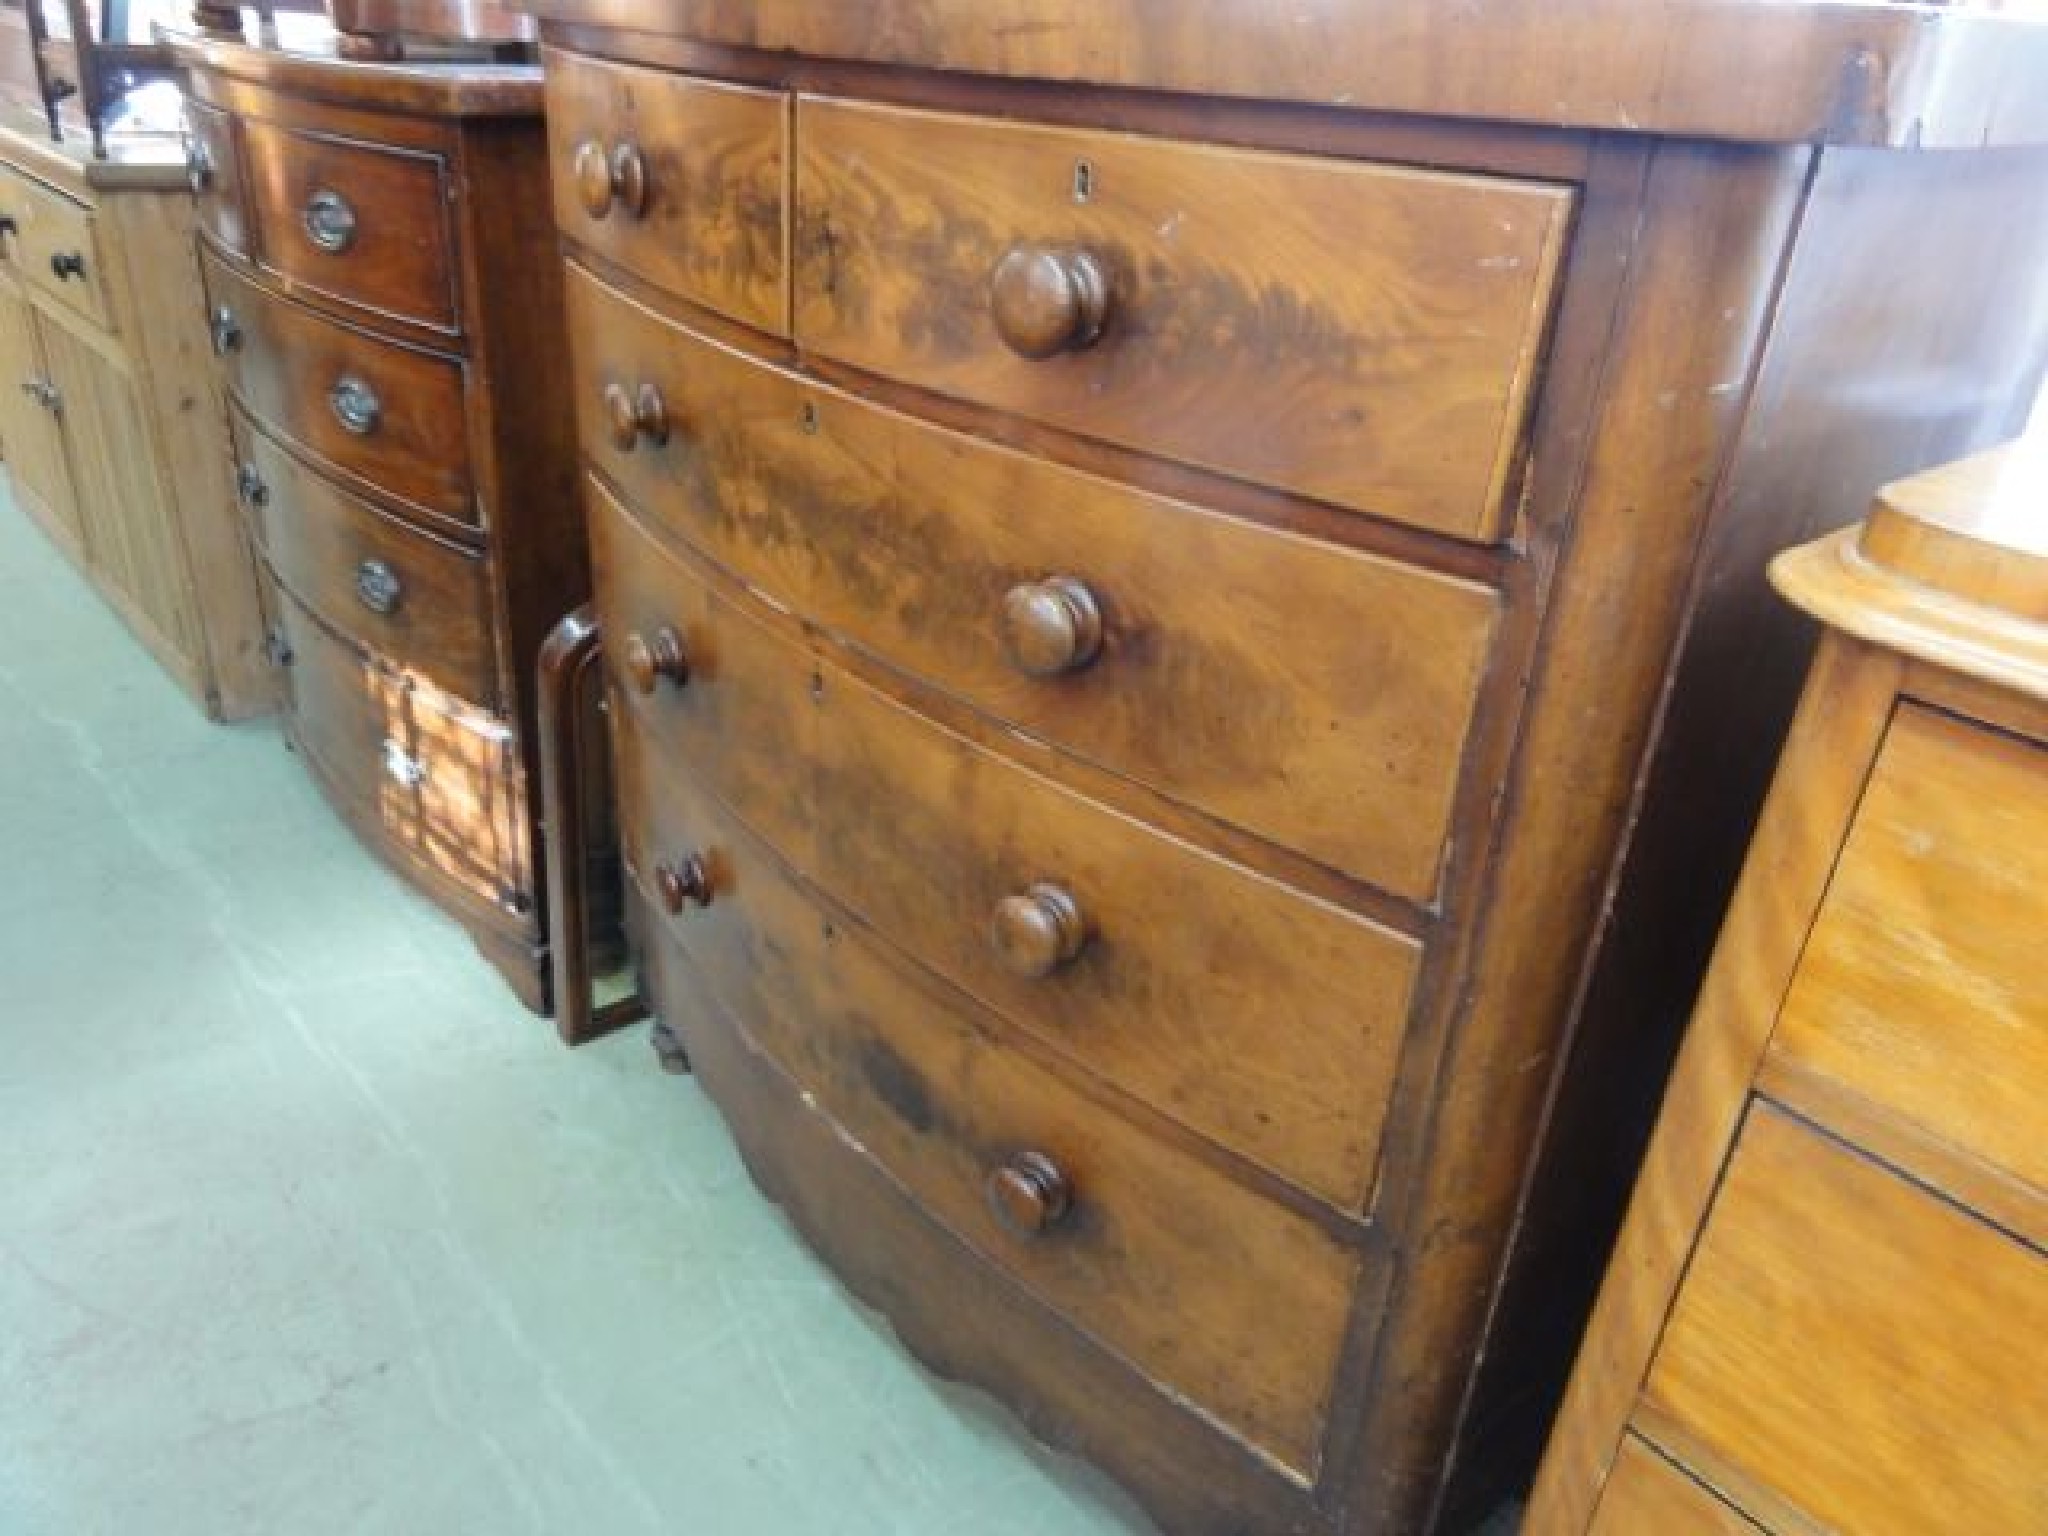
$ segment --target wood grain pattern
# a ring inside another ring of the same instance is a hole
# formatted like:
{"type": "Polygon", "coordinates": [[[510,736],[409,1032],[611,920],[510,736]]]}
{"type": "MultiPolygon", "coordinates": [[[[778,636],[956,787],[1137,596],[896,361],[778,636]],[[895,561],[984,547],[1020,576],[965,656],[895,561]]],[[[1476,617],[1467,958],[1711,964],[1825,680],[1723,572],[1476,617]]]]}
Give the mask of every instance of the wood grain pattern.
{"type": "Polygon", "coordinates": [[[1600,1498],[1587,1536],[1763,1536],[1761,1528],[1634,1436],[1624,1441],[1600,1498]]]}
{"type": "Polygon", "coordinates": [[[242,164],[252,218],[259,224],[261,264],[311,289],[375,313],[413,321],[454,334],[461,326],[450,213],[453,191],[445,155],[284,128],[250,118],[241,125],[242,164]],[[327,250],[309,235],[305,218],[313,199],[323,193],[344,198],[353,216],[353,232],[345,249],[327,250]]]}
{"type": "Polygon", "coordinates": [[[681,634],[692,680],[628,704],[662,748],[826,890],[926,964],[1152,1105],[1345,1209],[1362,1209],[1373,1179],[1380,1124],[1418,961],[1414,943],[1145,829],[955,738],[791,643],[673,559],[593,484],[592,528],[604,628],[616,647],[665,623],[681,634]],[[1073,964],[1036,982],[1009,975],[989,942],[996,905],[1037,880],[1055,880],[1074,892],[1094,932],[1073,964]]]}
{"type": "Polygon", "coordinates": [[[108,290],[96,215],[63,195],[25,178],[13,177],[7,197],[8,210],[18,229],[10,238],[11,255],[23,281],[46,300],[106,332],[117,327],[116,311],[108,290]]]}
{"type": "Polygon", "coordinates": [[[1043,1068],[995,1041],[972,1015],[921,987],[850,923],[818,908],[760,846],[681,779],[656,772],[657,748],[633,726],[623,739],[629,856],[644,883],[655,861],[698,851],[713,869],[711,905],[671,920],[672,929],[725,1007],[859,1145],[963,1240],[1168,1388],[1190,1398],[1298,1474],[1312,1471],[1358,1259],[1312,1225],[1097,1110],[1043,1068]],[[1016,1239],[993,1220],[984,1203],[983,1180],[1006,1158],[1028,1148],[1052,1157],[1073,1182],[1074,1202],[1066,1217],[1035,1240],[1016,1239]]]}
{"type": "Polygon", "coordinates": [[[564,234],[662,288],[745,323],[786,334],[789,327],[787,228],[788,101],[779,94],[550,52],[548,56],[548,124],[557,220],[564,234]],[[606,157],[623,146],[637,153],[644,167],[645,207],[638,215],[621,206],[595,217],[578,201],[576,159],[589,145],[606,157]]]}
{"type": "Polygon", "coordinates": [[[1501,501],[1515,461],[1572,197],[1567,189],[809,98],[798,104],[795,253],[795,328],[801,344],[865,369],[1112,442],[1458,537],[1490,542],[1508,526],[1501,501]],[[1017,357],[995,334],[990,279],[1007,252],[1026,246],[1086,251],[1106,269],[1111,292],[1106,330],[1091,346],[1040,361],[1017,357]]]}
{"type": "Polygon", "coordinates": [[[2048,1148],[2038,1133],[2039,1106],[2048,1094],[2048,977],[2039,953],[2048,900],[2048,751],[1918,708],[1901,709],[1887,737],[1784,1010],[1774,1048],[1806,1069],[1853,1089],[1954,1146],[2048,1193],[2048,1148]]]}
{"type": "Polygon", "coordinates": [[[238,411],[235,436],[242,463],[257,476],[249,519],[277,580],[331,627],[401,671],[427,678],[440,688],[487,709],[500,706],[486,555],[393,517],[309,469],[238,411]],[[358,583],[363,564],[374,561],[398,584],[394,608],[379,612],[363,602],[358,583]]]}
{"type": "Polygon", "coordinates": [[[189,164],[193,167],[194,199],[198,225],[215,242],[238,255],[247,256],[253,244],[239,136],[233,118],[218,107],[188,96],[183,107],[189,164]]]}
{"type": "Polygon", "coordinates": [[[1823,1528],[1896,1536],[1933,1530],[2020,1531],[2048,1522],[2048,1464],[2039,1456],[2038,1426],[2048,1420],[2048,1383],[2016,1340],[2039,1337],[2048,1324],[2048,1259],[1765,1105],[1749,1117],[1646,1387],[1647,1402],[1720,1455],[1778,1491],[1823,1528]]]}
{"type": "Polygon", "coordinates": [[[72,488],[59,416],[43,391],[50,382],[34,312],[15,286],[0,287],[0,436],[10,480],[25,504],[41,514],[39,520],[77,561],[88,557],[72,488]]]}
{"type": "Polygon", "coordinates": [[[567,277],[579,413],[590,455],[651,519],[786,603],[1022,729],[1422,904],[1432,900],[1462,754],[1497,620],[1499,597],[1485,587],[1248,524],[947,432],[760,363],[664,320],[572,264],[567,277]],[[1023,676],[1005,654],[1000,614],[1013,587],[1056,574],[1084,581],[1105,611],[1103,653],[1087,670],[1049,680],[1023,676]],[[618,450],[604,415],[606,386],[658,388],[672,422],[669,443],[618,450]]]}
{"type": "Polygon", "coordinates": [[[242,339],[225,353],[227,379],[234,395],[264,426],[374,488],[451,521],[475,526],[480,520],[468,447],[464,365],[460,358],[399,346],[371,332],[342,326],[300,305],[268,293],[208,252],[202,259],[209,305],[229,310],[242,339]],[[336,387],[353,378],[374,392],[379,414],[373,430],[358,434],[341,425],[329,399],[336,387]]]}

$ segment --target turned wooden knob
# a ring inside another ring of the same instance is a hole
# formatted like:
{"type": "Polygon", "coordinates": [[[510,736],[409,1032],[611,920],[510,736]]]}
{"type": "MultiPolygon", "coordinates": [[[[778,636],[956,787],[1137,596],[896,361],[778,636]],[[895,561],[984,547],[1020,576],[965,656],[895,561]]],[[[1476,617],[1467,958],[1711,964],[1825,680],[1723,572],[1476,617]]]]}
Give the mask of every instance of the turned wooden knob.
{"type": "Polygon", "coordinates": [[[1037,881],[1024,892],[1003,898],[996,906],[991,923],[991,943],[1000,964],[1010,974],[1024,980],[1043,979],[1077,957],[1089,939],[1089,928],[1084,913],[1070,891],[1058,884],[1037,881]]]}
{"type": "Polygon", "coordinates": [[[1004,597],[1001,618],[1004,646],[1014,667],[1028,675],[1044,677],[1080,670],[1093,662],[1101,652],[1104,628],[1101,608],[1090,588],[1077,579],[1058,576],[1013,587],[1004,597]]]}
{"type": "Polygon", "coordinates": [[[690,670],[681,639],[674,629],[664,626],[656,631],[651,640],[637,632],[629,633],[622,647],[622,662],[625,675],[636,692],[645,695],[652,695],[661,681],[665,679],[678,689],[685,686],[690,678],[690,670]]]}
{"type": "Polygon", "coordinates": [[[668,415],[663,397],[656,386],[646,382],[631,391],[615,383],[605,386],[604,402],[614,446],[622,453],[631,453],[643,437],[656,446],[665,445],[669,435],[668,415]]]}
{"type": "Polygon", "coordinates": [[[598,140],[585,140],[577,147],[571,169],[579,200],[591,219],[605,219],[615,205],[632,218],[643,216],[647,205],[648,183],[645,160],[638,146],[627,141],[608,149],[598,140]]]}
{"type": "Polygon", "coordinates": [[[989,1174],[984,1188],[990,1210],[1000,1224],[1016,1236],[1028,1238],[1042,1234],[1058,1223],[1072,1206],[1072,1191],[1067,1177],[1050,1157],[1033,1150],[1016,1154],[989,1174]]]}
{"type": "Polygon", "coordinates": [[[990,301],[995,328],[1006,346],[1024,358],[1040,360],[1089,347],[1103,332],[1111,307],[1109,269],[1090,252],[1078,248],[1022,244],[1012,247],[998,263],[991,278],[990,301]]]}
{"type": "Polygon", "coordinates": [[[707,867],[700,856],[692,854],[675,864],[665,863],[657,865],[655,872],[656,885],[663,908],[670,915],[680,915],[688,904],[703,908],[711,905],[713,894],[707,867]]]}

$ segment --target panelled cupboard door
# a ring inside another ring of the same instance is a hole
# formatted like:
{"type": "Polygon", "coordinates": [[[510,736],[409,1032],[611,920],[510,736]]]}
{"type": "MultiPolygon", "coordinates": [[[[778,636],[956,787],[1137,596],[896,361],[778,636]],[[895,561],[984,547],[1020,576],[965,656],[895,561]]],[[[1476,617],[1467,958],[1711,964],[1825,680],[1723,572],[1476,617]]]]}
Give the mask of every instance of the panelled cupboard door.
{"type": "Polygon", "coordinates": [[[60,416],[47,392],[51,385],[38,336],[39,324],[25,299],[0,290],[0,443],[4,443],[6,466],[18,496],[56,524],[51,532],[81,553],[85,547],[83,531],[73,499],[70,478],[66,467],[60,416]]]}
{"type": "MultiPolygon", "coordinates": [[[[96,571],[126,599],[132,616],[139,617],[172,651],[196,668],[204,652],[184,545],[156,469],[157,456],[149,444],[148,427],[133,382],[61,327],[47,324],[40,329],[50,377],[60,396],[78,515],[96,571]]],[[[191,573],[203,584],[254,579],[247,569],[191,573]]]]}

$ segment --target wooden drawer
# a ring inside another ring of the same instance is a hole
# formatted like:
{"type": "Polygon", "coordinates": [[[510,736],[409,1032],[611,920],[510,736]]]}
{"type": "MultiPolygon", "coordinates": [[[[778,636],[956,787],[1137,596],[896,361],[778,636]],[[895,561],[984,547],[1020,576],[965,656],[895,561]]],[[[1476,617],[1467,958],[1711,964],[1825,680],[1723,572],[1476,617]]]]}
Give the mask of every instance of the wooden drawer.
{"type": "Polygon", "coordinates": [[[789,102],[784,94],[700,80],[546,50],[547,118],[557,221],[565,236],[666,290],[750,325],[785,335],[789,327],[785,252],[789,102]]]}
{"type": "Polygon", "coordinates": [[[479,523],[466,440],[463,360],[401,345],[340,324],[265,291],[207,254],[201,259],[215,327],[232,390],[258,422],[371,486],[432,514],[474,527],[479,523]]]}
{"type": "Polygon", "coordinates": [[[234,121],[226,112],[187,95],[184,104],[187,164],[194,191],[198,226],[227,249],[246,256],[251,249],[246,182],[234,121]]]}
{"type": "Polygon", "coordinates": [[[1626,1437],[1601,1493],[1587,1536],[1763,1536],[1759,1527],[1639,1439],[1626,1437]]]}
{"type": "Polygon", "coordinates": [[[448,166],[441,154],[359,141],[247,119],[243,122],[243,150],[260,238],[260,262],[294,283],[368,310],[454,333],[460,324],[448,166]]]}
{"type": "Polygon", "coordinates": [[[14,267],[28,284],[66,308],[105,330],[115,329],[115,313],[104,274],[95,214],[69,198],[11,171],[0,171],[0,213],[14,221],[14,232],[6,243],[14,267]]]}
{"type": "Polygon", "coordinates": [[[2048,1101],[2048,968],[2042,964],[2043,930],[2048,911],[2048,849],[2039,832],[2048,822],[2048,751],[1909,703],[1893,719],[1784,1008],[1773,1044],[1778,1058],[1850,1089],[1997,1170],[2048,1193],[2048,1138],[2041,1135],[2041,1106],[2048,1101]]]}
{"type": "Polygon", "coordinates": [[[434,536],[357,498],[305,467],[237,410],[235,424],[242,494],[267,561],[279,581],[330,625],[397,666],[487,709],[499,703],[484,555],[474,549],[434,536]]]}
{"type": "Polygon", "coordinates": [[[1929,1531],[2014,1532],[2048,1530],[2048,1465],[2039,1436],[2048,1419],[2048,1384],[2033,1344],[2048,1334],[2048,1258],[1769,1106],[1758,1102],[1750,1112],[1649,1374],[1645,1395],[1647,1430],[1692,1464],[1716,1467],[1720,1485],[1773,1490],[1814,1527],[1877,1536],[1922,1536],[1929,1531]]]}
{"type": "Polygon", "coordinates": [[[961,1009],[814,903],[770,854],[681,775],[663,773],[664,748],[629,717],[622,721],[621,775],[629,858],[651,902],[660,902],[656,869],[697,855],[707,875],[709,906],[686,905],[669,924],[714,994],[764,1050],[934,1217],[1122,1357],[1300,1473],[1313,1470],[1360,1260],[1313,1223],[1253,1194],[1199,1160],[1127,1124],[1024,1053],[991,1040],[961,1009]],[[1029,1152],[1050,1159],[1070,1189],[1069,1207],[1038,1233],[1014,1231],[996,1218],[986,1191],[991,1177],[1029,1152]]]}
{"type": "Polygon", "coordinates": [[[668,323],[571,263],[568,290],[582,433],[587,453],[664,526],[789,605],[1032,733],[1204,811],[1421,903],[1430,901],[1500,599],[1487,588],[1207,512],[959,435],[790,376],[668,323]],[[1052,644],[1051,658],[1025,652],[1031,666],[1066,665],[1064,614],[1040,606],[1078,581],[1101,619],[1099,655],[1051,675],[1029,675],[1012,655],[1009,642],[1052,644]],[[613,406],[654,388],[670,425],[665,445],[641,434],[625,449],[613,435],[613,406]]]}
{"type": "Polygon", "coordinates": [[[656,743],[816,881],[925,963],[1145,1102],[1343,1208],[1366,1203],[1421,949],[1417,943],[1154,831],[965,741],[801,649],[667,556],[602,491],[593,491],[593,538],[608,651],[622,657],[631,637],[673,627],[694,669],[688,685],[630,697],[656,743]]]}
{"type": "Polygon", "coordinates": [[[801,344],[865,369],[1141,451],[1462,538],[1495,540],[1508,526],[1502,496],[1515,464],[1573,199],[1563,187],[807,98],[799,103],[794,324],[801,344]]]}
{"type": "Polygon", "coordinates": [[[385,855],[527,935],[534,931],[531,871],[525,833],[523,792],[512,731],[491,717],[473,714],[381,665],[330,632],[286,594],[278,595],[279,616],[290,653],[290,732],[297,747],[342,814],[385,855]]]}

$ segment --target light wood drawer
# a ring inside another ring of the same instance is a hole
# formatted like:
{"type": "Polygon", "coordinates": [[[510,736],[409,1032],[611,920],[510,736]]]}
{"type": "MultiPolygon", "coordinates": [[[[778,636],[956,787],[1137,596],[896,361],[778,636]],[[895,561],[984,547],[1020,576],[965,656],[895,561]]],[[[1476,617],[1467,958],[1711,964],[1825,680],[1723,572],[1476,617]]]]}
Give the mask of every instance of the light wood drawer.
{"type": "Polygon", "coordinates": [[[453,333],[460,328],[448,166],[442,154],[365,142],[244,119],[242,155],[260,234],[260,262],[292,283],[367,310],[453,333]]]}
{"type": "Polygon", "coordinates": [[[115,314],[105,277],[95,215],[81,205],[12,171],[0,171],[0,214],[12,220],[15,227],[5,243],[14,268],[27,283],[62,306],[107,331],[116,328],[115,314]]]}
{"type": "Polygon", "coordinates": [[[244,256],[251,250],[246,180],[234,120],[227,113],[188,95],[183,105],[188,175],[194,189],[198,226],[227,249],[244,256]]]}
{"type": "Polygon", "coordinates": [[[467,711],[380,664],[334,634],[282,592],[277,603],[290,657],[290,734],[314,774],[346,819],[385,856],[494,915],[501,924],[530,935],[534,928],[531,872],[527,862],[522,788],[513,733],[496,719],[467,711]]]}
{"type": "Polygon", "coordinates": [[[2048,1457],[2042,1454],[2041,1427],[2048,1424],[2048,1382],[2035,1345],[2048,1334],[2048,1258],[1761,1101],[1752,1107],[1649,1374],[1643,1411],[1647,1431],[1690,1464],[1724,1469],[1727,1480],[1798,1501],[1799,1515],[1816,1527],[1868,1536],[1923,1536],[1929,1532],[2014,1532],[2048,1530],[2048,1457]]]}
{"type": "Polygon", "coordinates": [[[1604,1487],[1587,1536],[1762,1536],[1762,1529],[1634,1436],[1625,1437],[1604,1487]]]}
{"type": "Polygon", "coordinates": [[[2043,964],[2048,905],[2048,750],[1909,704],[1900,709],[1887,735],[1781,1016],[1773,1045],[1779,1059],[1850,1089],[1991,1167],[2048,1193],[2048,1138],[2041,1134],[2041,1107],[2048,1102],[2048,965],[2043,964]]]}
{"type": "Polygon", "coordinates": [[[1492,541],[1508,524],[1503,505],[1552,302],[1572,194],[1562,187],[809,98],[798,103],[795,330],[802,345],[883,375],[1170,459],[1462,538],[1492,541]]]}
{"type": "Polygon", "coordinates": [[[331,626],[392,663],[478,706],[495,708],[498,698],[484,554],[413,526],[352,495],[301,464],[237,409],[235,416],[240,492],[267,560],[277,579],[331,626]]]}
{"type": "Polygon", "coordinates": [[[372,487],[458,525],[479,525],[467,446],[464,363],[458,358],[391,342],[332,320],[262,289],[207,254],[202,261],[216,339],[233,393],[262,425],[372,487]]]}
{"type": "Polygon", "coordinates": [[[793,377],[670,324],[571,263],[567,281],[585,451],[664,526],[789,605],[1030,732],[1185,803],[1421,903],[1430,901],[1500,600],[1484,587],[1204,511],[956,434],[793,377]],[[614,410],[654,390],[668,434],[615,433],[614,410]],[[1099,655],[1060,607],[1077,581],[1100,619],[1099,655]]]}
{"type": "Polygon", "coordinates": [[[591,519],[603,621],[613,654],[669,625],[693,664],[690,682],[629,695],[656,742],[822,886],[936,971],[1154,1107],[1341,1207],[1361,1209],[1373,1182],[1382,1124],[1419,961],[1419,944],[1157,832],[959,738],[776,633],[672,559],[599,490],[591,519]]]}
{"type": "Polygon", "coordinates": [[[786,219],[789,101],[782,93],[717,83],[546,50],[547,117],[556,217],[563,234],[650,283],[744,323],[781,334],[788,333],[786,219]]]}
{"type": "Polygon", "coordinates": [[[1313,1469],[1360,1260],[1318,1227],[1116,1117],[1017,1050],[999,1044],[876,945],[822,911],[775,860],[682,775],[660,771],[666,752],[629,717],[622,722],[622,775],[629,858],[650,901],[660,903],[659,867],[700,859],[710,905],[687,901],[669,925],[720,1003],[853,1139],[935,1217],[1087,1332],[1290,1467],[1313,1469]],[[1063,1176],[1069,1204],[1039,1232],[1029,1228],[1041,1207],[1020,1205],[1021,1231],[997,1219],[988,1190],[990,1179],[1028,1154],[1043,1156],[1063,1176]]]}

